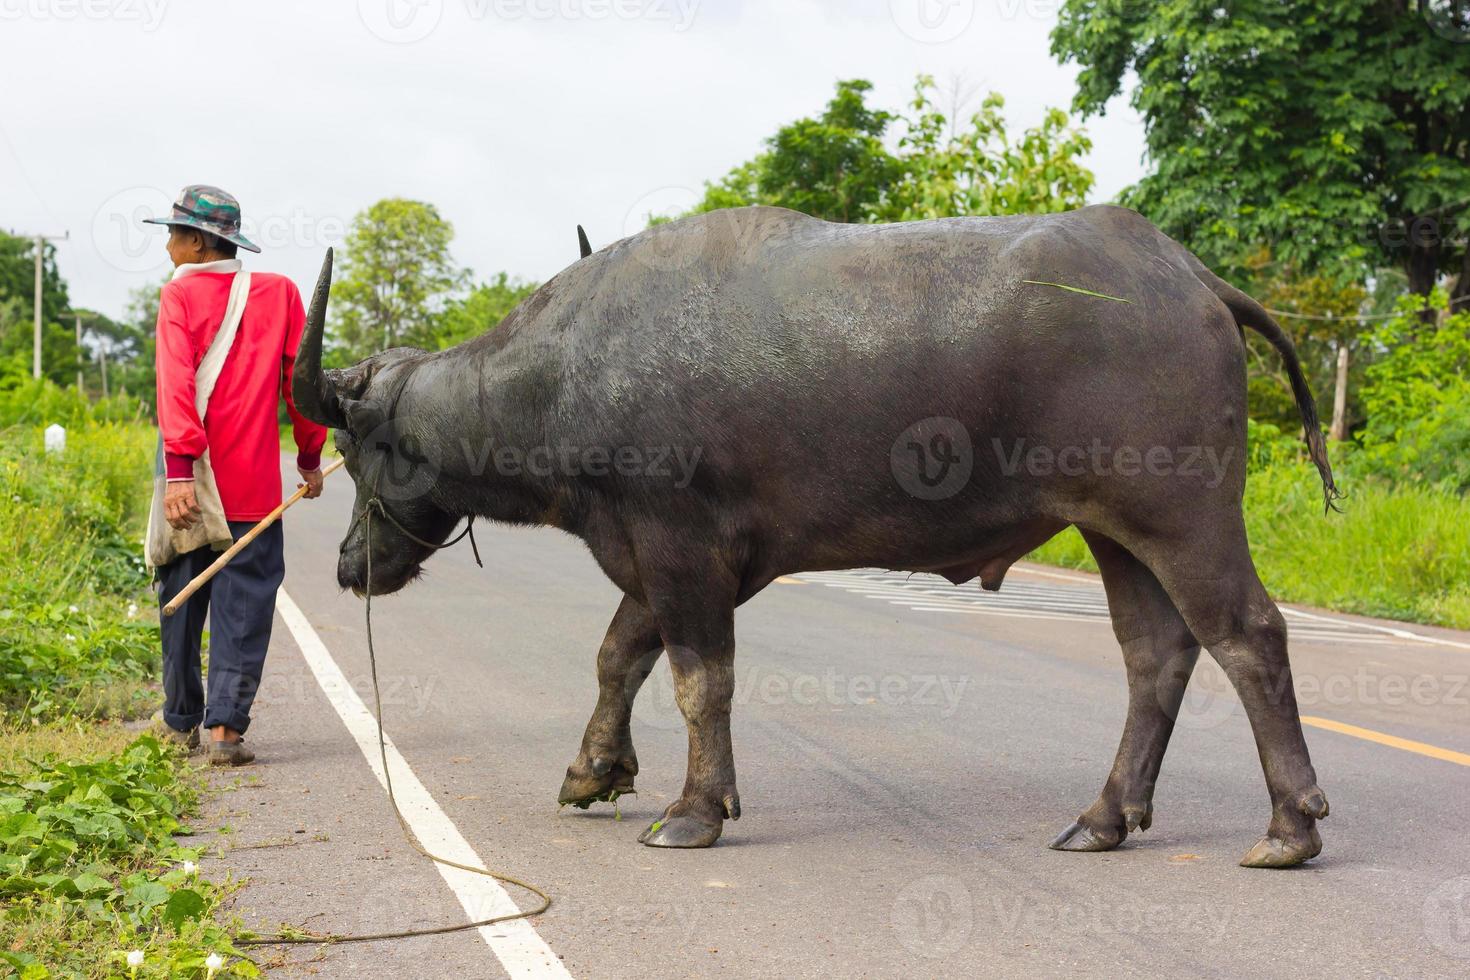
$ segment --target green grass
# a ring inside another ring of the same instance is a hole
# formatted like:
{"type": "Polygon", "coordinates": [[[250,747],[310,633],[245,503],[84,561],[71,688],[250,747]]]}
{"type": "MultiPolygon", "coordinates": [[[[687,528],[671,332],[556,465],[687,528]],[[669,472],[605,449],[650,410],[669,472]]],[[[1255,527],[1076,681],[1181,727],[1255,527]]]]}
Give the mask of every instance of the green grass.
{"type": "MultiPolygon", "coordinates": [[[[217,919],[224,891],[183,864],[200,856],[176,841],[197,802],[203,779],[179,753],[110,720],[145,714],[156,706],[160,651],[156,609],[139,554],[156,434],[148,424],[112,420],[102,411],[96,419],[81,413],[69,418],[66,452],[49,456],[42,449],[41,422],[24,416],[0,432],[0,602],[0,953],[0,977],[251,977],[259,974],[217,919]],[[213,952],[224,962],[212,975],[206,959],[213,952]],[[141,951],[143,964],[134,970],[125,957],[141,951]]],[[[69,405],[62,396],[43,390],[41,402],[69,405]]],[[[0,418],[6,417],[6,399],[0,396],[0,418]]]]}
{"type": "MultiPolygon", "coordinates": [[[[1470,501],[1448,490],[1407,483],[1392,487],[1368,477],[1353,478],[1348,484],[1349,497],[1340,503],[1344,513],[1323,515],[1320,483],[1310,466],[1284,462],[1249,475],[1245,500],[1247,530],[1257,568],[1268,590],[1278,600],[1367,615],[1470,629],[1470,501]]],[[[1097,571],[1079,532],[1070,528],[1027,557],[1032,560],[1064,567],[1097,571]]]]}
{"type": "Polygon", "coordinates": [[[69,430],[65,453],[50,455],[43,452],[40,428],[13,426],[0,431],[0,566],[6,573],[0,580],[0,725],[19,712],[36,721],[79,714],[132,715],[147,703],[147,679],[156,675],[159,658],[158,630],[138,547],[148,488],[153,435],[148,428],[133,423],[82,423],[69,430]]]}
{"type": "Polygon", "coordinates": [[[197,779],[180,777],[183,762],[178,753],[145,735],[126,743],[117,726],[86,726],[73,735],[63,726],[0,732],[4,770],[0,772],[0,895],[5,900],[0,922],[0,967],[28,980],[50,977],[202,977],[209,974],[205,960],[213,952],[225,962],[215,977],[253,977],[259,973],[214,919],[225,892],[198,875],[199,850],[181,846],[175,839],[197,800],[197,779]],[[134,972],[125,961],[129,951],[142,952],[143,964],[134,972]]]}

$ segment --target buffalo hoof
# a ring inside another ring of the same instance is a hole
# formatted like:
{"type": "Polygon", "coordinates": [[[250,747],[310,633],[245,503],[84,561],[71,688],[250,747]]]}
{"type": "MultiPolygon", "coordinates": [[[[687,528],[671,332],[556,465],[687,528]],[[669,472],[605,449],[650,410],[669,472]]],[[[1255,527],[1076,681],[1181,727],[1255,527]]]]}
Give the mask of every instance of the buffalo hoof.
{"type": "Polygon", "coordinates": [[[1117,847],[1123,838],[1119,835],[1109,835],[1101,833],[1079,822],[1074,822],[1049,844],[1050,849],[1077,852],[1095,852],[1111,850],[1117,847]]]}
{"type": "Polygon", "coordinates": [[[594,803],[601,802],[614,803],[620,796],[636,794],[634,779],[637,769],[634,761],[614,763],[598,758],[585,768],[575,763],[568,770],[558,796],[558,802],[562,805],[571,805],[580,809],[587,809],[594,803]]]}
{"type": "Polygon", "coordinates": [[[655,821],[638,837],[639,842],[652,847],[683,848],[701,848],[711,846],[721,836],[723,821],[707,824],[689,816],[667,816],[655,821]]]}
{"type": "Polygon", "coordinates": [[[1321,838],[1315,827],[1311,827],[1301,840],[1286,840],[1270,835],[1264,836],[1254,845],[1240,862],[1241,867],[1254,868],[1284,868],[1296,866],[1318,855],[1322,848],[1321,838]]]}

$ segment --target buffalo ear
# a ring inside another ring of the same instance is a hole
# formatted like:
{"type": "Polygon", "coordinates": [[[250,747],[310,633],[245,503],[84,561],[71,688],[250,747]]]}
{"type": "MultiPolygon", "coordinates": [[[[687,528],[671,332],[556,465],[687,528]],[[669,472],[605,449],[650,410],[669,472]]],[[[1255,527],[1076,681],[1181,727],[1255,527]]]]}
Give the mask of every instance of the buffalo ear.
{"type": "Polygon", "coordinates": [[[348,428],[358,443],[369,449],[392,449],[393,439],[391,418],[375,399],[344,398],[341,403],[346,419],[348,428]]]}

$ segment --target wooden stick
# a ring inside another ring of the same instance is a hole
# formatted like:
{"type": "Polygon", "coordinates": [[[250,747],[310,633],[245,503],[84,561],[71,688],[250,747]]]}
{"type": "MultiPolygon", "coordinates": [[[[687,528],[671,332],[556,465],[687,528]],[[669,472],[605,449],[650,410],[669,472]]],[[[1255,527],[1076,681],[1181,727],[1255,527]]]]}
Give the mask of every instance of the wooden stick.
{"type": "MultiPolygon", "coordinates": [[[[281,517],[284,512],[303,497],[308,487],[303,485],[220,555],[209,567],[194,578],[172,599],[163,608],[163,615],[171,616],[200,588],[211,579],[243,549],[261,533],[281,517]]],[[[324,478],[343,465],[345,459],[339,458],[321,472],[324,478]]]]}

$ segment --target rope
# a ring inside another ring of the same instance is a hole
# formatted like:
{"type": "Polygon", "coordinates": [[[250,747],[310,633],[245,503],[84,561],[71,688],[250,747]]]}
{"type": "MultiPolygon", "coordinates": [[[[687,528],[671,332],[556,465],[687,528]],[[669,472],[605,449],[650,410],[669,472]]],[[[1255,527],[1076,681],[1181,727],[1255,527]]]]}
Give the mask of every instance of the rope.
{"type": "Polygon", "coordinates": [[[373,532],[371,514],[374,510],[416,543],[434,550],[449,548],[468,535],[477,565],[483,567],[472,531],[473,516],[468,517],[465,529],[453,539],[442,544],[428,542],[404,528],[385,508],[376,491],[358,519],[366,521],[366,555],[365,622],[380,758],[389,801],[406,840],[415,851],[432,861],[450,867],[480,875],[523,889],[539,897],[540,904],[532,909],[470,922],[430,928],[356,935],[334,934],[282,933],[235,938],[236,945],[249,946],[304,944],[332,944],[366,942],[446,934],[476,929],[503,922],[527,918],[544,913],[553,905],[550,895],[537,886],[507,874],[461,863],[431,853],[418,840],[396,801],[387,757],[371,615],[373,532]]]}

